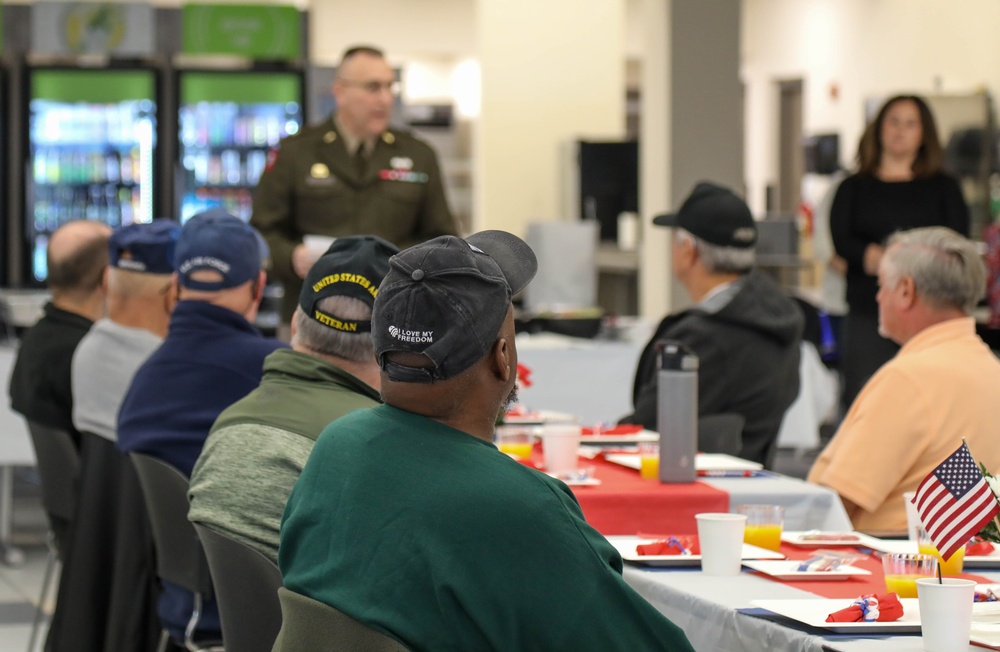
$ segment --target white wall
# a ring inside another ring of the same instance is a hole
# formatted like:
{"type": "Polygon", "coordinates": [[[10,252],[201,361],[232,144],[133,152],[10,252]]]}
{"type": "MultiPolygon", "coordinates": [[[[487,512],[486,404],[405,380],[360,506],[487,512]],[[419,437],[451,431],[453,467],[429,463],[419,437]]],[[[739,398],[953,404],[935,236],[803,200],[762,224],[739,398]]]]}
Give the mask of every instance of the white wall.
{"type": "Polygon", "coordinates": [[[462,59],[473,55],[475,51],[475,0],[312,0],[308,3],[310,14],[310,57],[316,64],[333,65],[337,63],[343,50],[352,44],[371,43],[383,47],[390,61],[400,64],[417,59],[462,59]]]}
{"type": "Polygon", "coordinates": [[[996,34],[1000,21],[1000,4],[994,0],[965,0],[956,3],[942,0],[744,0],[741,74],[746,86],[746,162],[749,201],[757,214],[764,210],[764,187],[777,180],[777,80],[800,78],[804,81],[804,133],[840,132],[842,163],[851,165],[864,124],[864,101],[871,97],[883,97],[900,92],[933,93],[968,93],[984,87],[994,93],[1000,90],[1000,40],[996,34]]]}
{"type": "Polygon", "coordinates": [[[475,205],[473,229],[504,228],[523,235],[528,221],[574,218],[565,193],[570,165],[565,149],[575,138],[614,139],[623,137],[625,120],[625,56],[624,52],[625,0],[477,0],[477,49],[482,81],[481,108],[474,144],[475,205]]]}

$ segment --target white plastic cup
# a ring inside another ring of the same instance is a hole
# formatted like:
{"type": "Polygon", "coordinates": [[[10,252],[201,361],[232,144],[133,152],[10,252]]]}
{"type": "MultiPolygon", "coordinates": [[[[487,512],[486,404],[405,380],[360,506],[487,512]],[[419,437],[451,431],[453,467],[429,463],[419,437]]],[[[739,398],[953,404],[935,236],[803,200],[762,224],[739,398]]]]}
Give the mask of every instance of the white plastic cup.
{"type": "Polygon", "coordinates": [[[542,433],[543,451],[546,470],[550,473],[558,476],[576,470],[581,433],[580,425],[559,424],[543,426],[542,433]]]}
{"type": "Polygon", "coordinates": [[[625,251],[633,251],[637,248],[639,237],[639,219],[637,214],[633,212],[621,212],[617,219],[617,243],[620,250],[625,251]]]}
{"type": "Polygon", "coordinates": [[[975,581],[955,578],[944,578],[939,582],[938,578],[920,578],[916,580],[920,613],[923,649],[928,652],[964,652],[968,650],[971,633],[972,611],[974,597],[975,581]]]}
{"type": "Polygon", "coordinates": [[[915,492],[904,492],[903,495],[907,523],[908,539],[912,541],[917,541],[917,530],[921,523],[915,505],[911,502],[915,495],[915,492]]]}
{"type": "Polygon", "coordinates": [[[696,516],[701,555],[702,570],[706,575],[719,576],[734,576],[740,574],[745,525],[748,517],[743,514],[717,513],[703,513],[696,516]]]}

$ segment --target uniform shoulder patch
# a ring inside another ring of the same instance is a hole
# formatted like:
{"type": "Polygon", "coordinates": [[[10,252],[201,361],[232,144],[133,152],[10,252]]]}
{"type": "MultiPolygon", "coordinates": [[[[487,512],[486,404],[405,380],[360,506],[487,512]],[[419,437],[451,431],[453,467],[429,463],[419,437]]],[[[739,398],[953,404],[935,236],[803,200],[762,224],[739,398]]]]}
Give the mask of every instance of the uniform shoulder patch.
{"type": "Polygon", "coordinates": [[[275,146],[268,151],[265,168],[265,171],[269,171],[273,168],[276,163],[278,159],[279,151],[279,147],[275,146]]]}

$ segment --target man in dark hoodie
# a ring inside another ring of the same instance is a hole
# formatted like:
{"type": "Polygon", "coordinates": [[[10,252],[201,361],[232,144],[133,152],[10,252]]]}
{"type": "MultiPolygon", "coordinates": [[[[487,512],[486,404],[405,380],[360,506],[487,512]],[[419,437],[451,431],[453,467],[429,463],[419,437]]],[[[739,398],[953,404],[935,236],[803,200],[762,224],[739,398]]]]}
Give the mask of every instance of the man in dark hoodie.
{"type": "Polygon", "coordinates": [[[633,390],[634,413],[623,418],[622,423],[637,423],[655,431],[657,427],[657,342],[667,340],[679,341],[689,347],[699,356],[698,395],[699,416],[734,412],[745,417],[740,457],[769,465],[784,413],[797,396],[799,388],[799,362],[803,317],[799,308],[767,277],[754,269],[757,230],[747,204],[728,189],[706,182],[699,183],[676,213],[657,216],[652,223],[674,228],[671,259],[673,272],[695,303],[694,307],[665,317],[639,359],[633,390]]]}

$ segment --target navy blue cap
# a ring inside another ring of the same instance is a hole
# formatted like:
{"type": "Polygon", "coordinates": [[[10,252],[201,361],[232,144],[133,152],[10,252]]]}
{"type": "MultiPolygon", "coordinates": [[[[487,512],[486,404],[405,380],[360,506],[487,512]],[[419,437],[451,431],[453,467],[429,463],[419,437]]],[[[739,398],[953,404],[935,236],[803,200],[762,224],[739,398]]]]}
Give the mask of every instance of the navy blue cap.
{"type": "Polygon", "coordinates": [[[183,226],[176,249],[175,261],[180,285],[194,290],[215,291],[235,287],[256,278],[269,254],[266,244],[256,229],[221,208],[216,208],[192,216],[183,226]],[[214,271],[222,277],[217,281],[200,281],[192,278],[192,274],[202,270],[214,271]]]}
{"type": "Polygon", "coordinates": [[[181,230],[181,225],[169,219],[157,219],[149,223],[136,223],[118,229],[109,237],[109,263],[111,267],[131,271],[154,274],[171,274],[174,270],[175,249],[181,230]]]}
{"type": "Polygon", "coordinates": [[[442,236],[404,250],[390,259],[390,269],[379,289],[372,315],[372,340],[379,363],[390,379],[401,382],[431,382],[450,378],[471,367],[483,357],[496,340],[511,305],[511,298],[529,283],[537,271],[537,259],[530,247],[518,237],[504,231],[483,231],[463,240],[453,236],[442,236]],[[387,359],[386,353],[405,352],[424,354],[432,364],[430,368],[404,365],[387,359]]]}
{"type": "Polygon", "coordinates": [[[377,295],[379,286],[389,270],[389,258],[400,251],[396,246],[381,238],[374,236],[350,236],[336,239],[327,250],[314,264],[306,275],[298,303],[305,314],[328,327],[347,332],[370,332],[370,321],[364,321],[345,319],[325,312],[316,307],[319,301],[330,296],[347,296],[359,299],[372,306],[377,295]]]}

